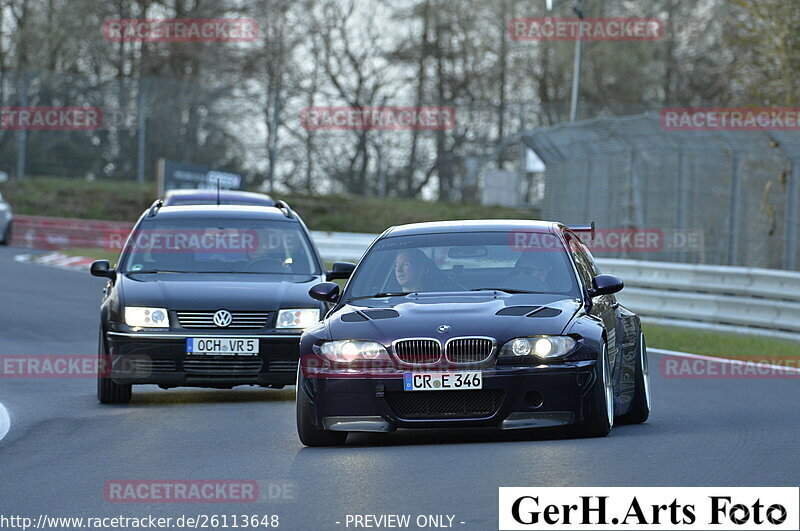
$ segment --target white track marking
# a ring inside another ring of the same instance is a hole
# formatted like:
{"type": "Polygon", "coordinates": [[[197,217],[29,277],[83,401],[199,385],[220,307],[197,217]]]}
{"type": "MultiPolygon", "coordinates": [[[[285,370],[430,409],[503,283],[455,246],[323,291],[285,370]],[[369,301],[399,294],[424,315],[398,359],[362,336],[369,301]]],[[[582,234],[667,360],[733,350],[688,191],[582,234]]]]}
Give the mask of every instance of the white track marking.
{"type": "Polygon", "coordinates": [[[648,353],[705,360],[736,365],[746,365],[759,368],[774,369],[780,370],[784,372],[800,373],[800,367],[794,367],[761,363],[755,363],[744,360],[740,360],[701,355],[669,350],[652,348],[647,348],[648,353]]]}
{"type": "Polygon", "coordinates": [[[10,428],[11,421],[10,420],[10,416],[5,408],[1,402],[0,404],[0,440],[2,440],[8,432],[10,428]]]}

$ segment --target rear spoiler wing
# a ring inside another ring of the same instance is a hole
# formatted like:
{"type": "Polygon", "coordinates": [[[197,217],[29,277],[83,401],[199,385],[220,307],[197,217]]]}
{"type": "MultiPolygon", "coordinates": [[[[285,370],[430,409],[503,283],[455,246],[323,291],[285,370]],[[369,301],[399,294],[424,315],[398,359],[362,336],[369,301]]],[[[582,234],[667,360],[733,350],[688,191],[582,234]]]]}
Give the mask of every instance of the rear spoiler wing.
{"type": "Polygon", "coordinates": [[[591,233],[591,239],[595,238],[596,229],[594,220],[589,225],[573,226],[569,226],[568,229],[574,232],[587,232],[591,233]]]}

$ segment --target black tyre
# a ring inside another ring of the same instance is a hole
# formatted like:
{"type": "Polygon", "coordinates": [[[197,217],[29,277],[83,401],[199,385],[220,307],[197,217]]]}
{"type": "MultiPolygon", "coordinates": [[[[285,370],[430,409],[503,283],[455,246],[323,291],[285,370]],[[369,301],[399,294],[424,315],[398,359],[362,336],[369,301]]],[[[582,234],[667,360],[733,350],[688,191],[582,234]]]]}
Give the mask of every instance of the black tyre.
{"type": "Polygon", "coordinates": [[[589,416],[578,428],[578,435],[585,437],[603,437],[609,434],[614,423],[614,395],[609,362],[607,352],[607,347],[604,345],[597,361],[597,377],[590,392],[589,416]]]}
{"type": "Polygon", "coordinates": [[[298,373],[298,381],[296,387],[296,411],[297,429],[299,437],[303,445],[310,447],[331,446],[344,445],[348,432],[331,431],[321,430],[315,427],[313,423],[313,406],[305,391],[301,387],[300,377],[298,373]]]}
{"type": "Polygon", "coordinates": [[[4,233],[0,239],[0,245],[9,245],[11,242],[12,232],[11,234],[12,228],[12,223],[14,222],[9,221],[8,225],[7,225],[4,233]]]}
{"type": "Polygon", "coordinates": [[[618,420],[622,423],[627,424],[637,424],[645,422],[649,416],[651,408],[651,396],[648,364],[646,346],[644,335],[640,333],[639,338],[635,370],[634,395],[630,411],[624,415],[620,416],[618,420]]]}
{"type": "Polygon", "coordinates": [[[109,359],[106,348],[102,332],[101,330],[99,341],[98,356],[99,358],[97,380],[97,397],[100,403],[107,404],[126,404],[131,400],[132,394],[132,384],[115,384],[109,375],[111,369],[106,364],[109,359]]]}

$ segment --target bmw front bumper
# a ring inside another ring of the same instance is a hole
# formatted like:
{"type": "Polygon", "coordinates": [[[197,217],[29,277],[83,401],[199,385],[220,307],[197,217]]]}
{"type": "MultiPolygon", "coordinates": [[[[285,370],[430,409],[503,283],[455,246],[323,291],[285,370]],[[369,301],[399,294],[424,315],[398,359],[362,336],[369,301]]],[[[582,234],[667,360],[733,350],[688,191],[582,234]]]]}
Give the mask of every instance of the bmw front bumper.
{"type": "Polygon", "coordinates": [[[382,375],[374,371],[365,377],[346,370],[320,369],[303,369],[298,375],[298,392],[305,392],[312,401],[316,428],[336,431],[391,431],[397,428],[486,427],[516,429],[562,426],[582,422],[589,413],[587,394],[596,380],[594,361],[579,361],[554,365],[526,366],[497,366],[483,370],[483,384],[481,390],[403,391],[403,369],[386,370],[382,375]]]}

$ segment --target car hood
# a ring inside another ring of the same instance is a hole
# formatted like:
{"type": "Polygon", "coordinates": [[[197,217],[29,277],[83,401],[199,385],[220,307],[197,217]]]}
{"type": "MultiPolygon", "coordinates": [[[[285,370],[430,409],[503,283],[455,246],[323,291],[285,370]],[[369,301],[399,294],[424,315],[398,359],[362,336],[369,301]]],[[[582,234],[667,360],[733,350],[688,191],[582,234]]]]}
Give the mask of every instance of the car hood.
{"type": "Polygon", "coordinates": [[[486,336],[495,338],[500,343],[514,337],[544,334],[561,334],[581,307],[581,299],[563,298],[556,295],[490,293],[440,294],[433,294],[354,301],[344,306],[328,318],[329,333],[332,339],[362,339],[379,341],[387,345],[397,338],[418,337],[431,337],[443,340],[459,336],[486,336]],[[449,326],[449,330],[441,332],[436,329],[441,325],[449,326]]]}
{"type": "Polygon", "coordinates": [[[310,287],[321,280],[319,276],[303,275],[202,274],[163,273],[153,274],[137,274],[133,273],[119,276],[124,304],[128,306],[140,306],[163,307],[173,310],[214,310],[218,309],[262,311],[293,307],[317,308],[320,304],[309,297],[308,292],[310,287]]]}

